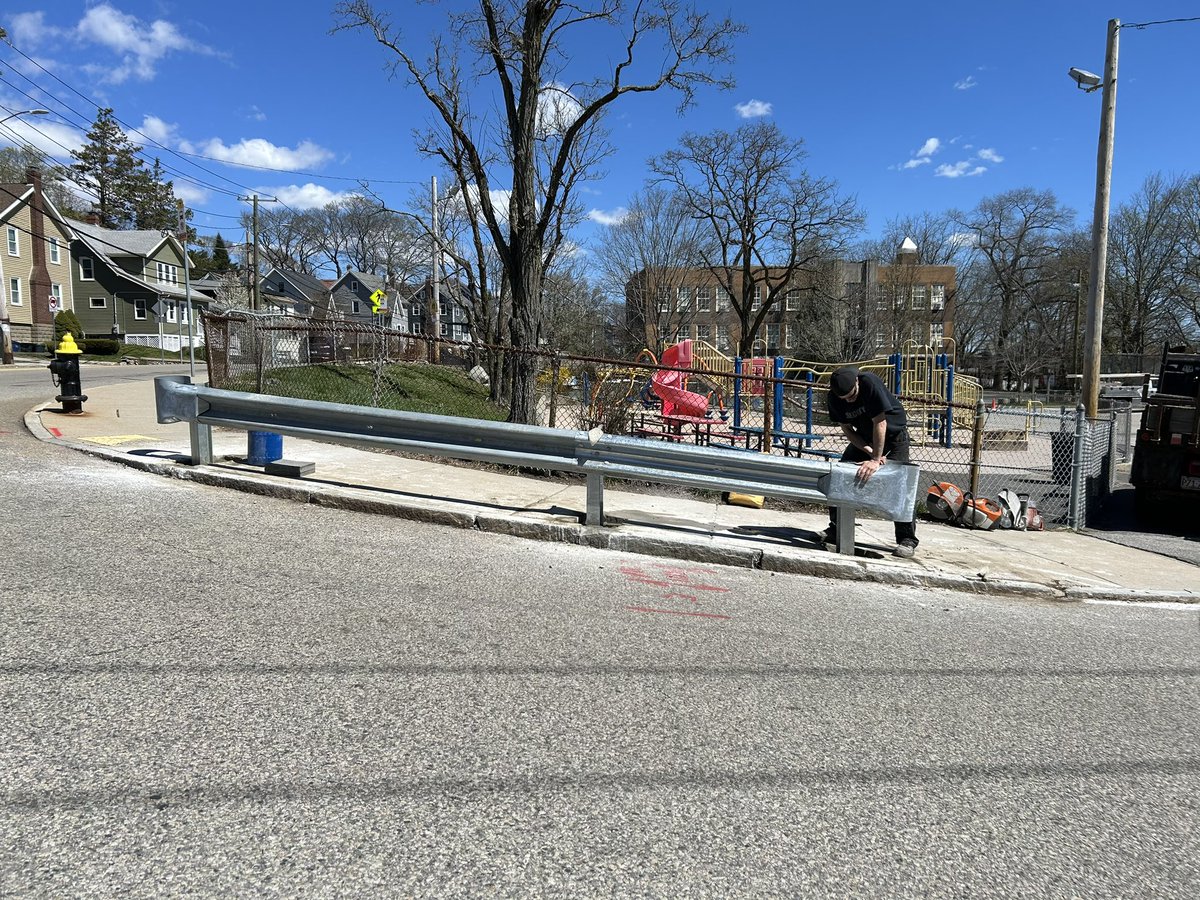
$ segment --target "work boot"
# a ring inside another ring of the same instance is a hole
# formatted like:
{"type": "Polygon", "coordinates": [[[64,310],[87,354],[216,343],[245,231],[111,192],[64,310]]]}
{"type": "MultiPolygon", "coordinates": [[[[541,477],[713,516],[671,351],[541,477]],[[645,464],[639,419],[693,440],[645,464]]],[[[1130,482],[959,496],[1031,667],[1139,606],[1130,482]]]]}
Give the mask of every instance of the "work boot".
{"type": "Polygon", "coordinates": [[[899,543],[893,552],[893,556],[904,559],[910,559],[915,555],[916,545],[913,541],[906,539],[899,543]]]}

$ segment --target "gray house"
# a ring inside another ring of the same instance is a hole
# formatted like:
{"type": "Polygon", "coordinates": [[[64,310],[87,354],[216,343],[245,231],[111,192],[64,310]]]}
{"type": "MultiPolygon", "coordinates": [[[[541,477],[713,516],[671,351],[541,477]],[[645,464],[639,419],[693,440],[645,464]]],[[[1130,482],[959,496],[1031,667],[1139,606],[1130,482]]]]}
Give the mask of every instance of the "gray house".
{"type": "Polygon", "coordinates": [[[260,311],[291,315],[321,318],[329,316],[331,309],[331,292],[329,283],[314,276],[294,270],[272,267],[268,273],[259,280],[260,311]]]}

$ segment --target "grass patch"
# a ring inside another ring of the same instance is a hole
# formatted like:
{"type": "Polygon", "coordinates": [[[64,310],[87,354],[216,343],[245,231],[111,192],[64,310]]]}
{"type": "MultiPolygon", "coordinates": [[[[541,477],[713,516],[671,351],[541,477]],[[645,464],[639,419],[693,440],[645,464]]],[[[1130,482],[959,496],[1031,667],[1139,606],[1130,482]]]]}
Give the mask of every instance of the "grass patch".
{"type": "MultiPolygon", "coordinates": [[[[503,421],[507,412],[488,400],[488,390],[457,370],[428,364],[396,363],[384,367],[379,387],[379,403],[374,403],[375,372],[373,367],[338,364],[325,364],[269,370],[264,375],[261,393],[274,396],[320,401],[468,418],[503,421]]],[[[257,380],[252,372],[233,379],[222,385],[223,389],[258,392],[257,380]]]]}

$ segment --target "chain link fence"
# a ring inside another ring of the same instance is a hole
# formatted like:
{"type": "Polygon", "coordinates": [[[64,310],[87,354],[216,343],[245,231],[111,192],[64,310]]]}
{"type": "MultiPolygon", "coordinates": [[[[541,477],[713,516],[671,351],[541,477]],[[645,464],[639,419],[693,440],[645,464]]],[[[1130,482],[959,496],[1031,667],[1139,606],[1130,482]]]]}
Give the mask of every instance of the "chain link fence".
{"type": "MultiPolygon", "coordinates": [[[[762,452],[811,458],[840,458],[846,439],[825,411],[829,371],[787,370],[767,359],[738,360],[731,371],[701,354],[681,362],[664,354],[664,365],[645,351],[632,361],[536,352],[536,424],[565,429],[595,429],[652,440],[694,443],[740,452],[762,452]]],[[[373,407],[446,413],[429,402],[454,378],[456,413],[474,418],[504,419],[507,411],[504,380],[519,350],[448,341],[367,324],[248,313],[203,316],[212,387],[373,407]],[[463,384],[471,389],[464,402],[463,384]]],[[[1080,527],[1111,491],[1117,453],[1131,453],[1134,416],[1089,424],[1077,409],[1047,409],[1034,400],[1020,407],[986,408],[984,403],[948,403],[935,395],[900,394],[908,415],[912,460],[922,468],[923,490],[936,482],[950,482],[978,497],[994,498],[1004,489],[1030,495],[1047,524],[1080,527]]]]}

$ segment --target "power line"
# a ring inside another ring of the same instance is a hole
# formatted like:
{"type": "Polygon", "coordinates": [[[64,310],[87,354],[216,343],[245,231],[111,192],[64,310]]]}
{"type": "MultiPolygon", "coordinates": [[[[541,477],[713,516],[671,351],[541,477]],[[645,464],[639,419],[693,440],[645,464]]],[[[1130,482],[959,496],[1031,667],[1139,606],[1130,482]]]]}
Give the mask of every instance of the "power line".
{"type": "Polygon", "coordinates": [[[1134,28],[1143,29],[1149,26],[1167,24],[1194,22],[1200,22],[1200,17],[1191,17],[1189,18],[1178,18],[1140,23],[1125,23],[1120,26],[1122,28],[1134,28]]]}

